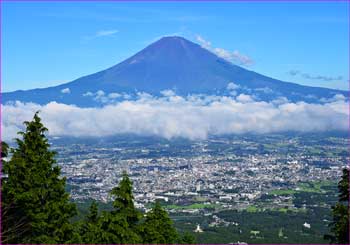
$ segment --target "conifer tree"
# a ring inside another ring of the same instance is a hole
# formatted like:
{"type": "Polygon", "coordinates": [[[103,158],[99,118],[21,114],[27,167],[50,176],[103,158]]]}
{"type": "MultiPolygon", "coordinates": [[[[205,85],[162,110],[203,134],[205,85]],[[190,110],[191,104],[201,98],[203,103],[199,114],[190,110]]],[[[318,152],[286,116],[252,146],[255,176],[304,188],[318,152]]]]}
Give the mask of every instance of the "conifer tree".
{"type": "Polygon", "coordinates": [[[132,191],[132,183],[126,172],[123,172],[122,179],[116,188],[112,189],[111,194],[114,198],[113,205],[113,210],[109,212],[105,211],[99,216],[97,202],[91,204],[89,212],[84,221],[74,227],[70,220],[76,213],[76,206],[69,202],[69,195],[65,191],[65,178],[60,177],[60,169],[56,164],[54,157],[56,152],[51,151],[45,134],[47,130],[43,125],[37,112],[31,122],[25,122],[26,130],[19,133],[23,139],[16,139],[17,149],[11,149],[12,156],[10,161],[4,161],[8,154],[9,148],[6,143],[1,142],[1,160],[3,165],[2,186],[2,211],[1,215],[2,221],[2,243],[84,243],[88,244],[95,243],[122,243],[126,244],[143,242],[148,243],[193,243],[193,236],[186,234],[180,238],[167,213],[157,202],[151,212],[147,213],[144,224],[140,224],[142,214],[134,207],[134,199],[132,191]]]}
{"type": "Polygon", "coordinates": [[[10,221],[4,224],[3,231],[14,230],[18,230],[17,225],[20,224],[20,232],[11,235],[7,242],[10,243],[63,243],[68,242],[74,236],[73,232],[73,228],[69,220],[76,212],[75,205],[69,203],[69,195],[65,191],[65,178],[60,177],[60,169],[56,164],[54,157],[56,153],[49,150],[49,144],[45,134],[47,130],[43,125],[37,111],[31,122],[24,122],[26,128],[24,132],[19,132],[23,139],[16,139],[18,147],[12,151],[12,156],[11,160],[3,165],[3,173],[8,176],[6,181],[3,182],[2,190],[3,208],[7,210],[5,219],[10,221]]]}
{"type": "Polygon", "coordinates": [[[144,243],[161,244],[171,244],[177,241],[179,237],[177,232],[174,226],[173,227],[173,222],[168,215],[168,213],[163,209],[158,201],[157,201],[151,211],[147,213],[145,221],[142,227],[142,235],[144,243]]]}
{"type": "Polygon", "coordinates": [[[101,243],[140,243],[141,239],[137,233],[137,225],[140,219],[141,214],[134,206],[134,199],[132,191],[132,183],[128,176],[126,172],[123,172],[122,179],[117,187],[113,188],[110,194],[115,197],[113,204],[114,209],[110,212],[104,212],[101,217],[100,222],[101,228],[103,231],[101,243]]]}
{"type": "MultiPolygon", "coordinates": [[[[23,220],[15,220],[13,219],[8,215],[10,206],[8,205],[4,205],[4,197],[3,192],[1,189],[2,194],[1,213],[1,222],[2,226],[1,235],[1,243],[7,243],[11,241],[16,234],[20,234],[25,229],[23,220]]],[[[7,143],[5,142],[1,142],[1,160],[2,166],[6,166],[7,162],[7,159],[9,151],[9,147],[7,143]]],[[[4,172],[4,168],[2,168],[1,178],[2,188],[5,184],[6,186],[7,177],[8,177],[6,173],[4,172]]]]}
{"type": "Polygon", "coordinates": [[[8,145],[6,142],[1,142],[1,160],[2,162],[6,161],[3,159],[6,158],[8,155],[9,146],[8,145]]]}
{"type": "Polygon", "coordinates": [[[93,244],[100,243],[102,234],[104,232],[100,229],[99,222],[98,209],[98,205],[95,200],[90,204],[89,212],[87,215],[85,220],[83,221],[82,222],[80,230],[80,235],[82,242],[82,243],[89,244],[93,244]]]}
{"type": "Polygon", "coordinates": [[[87,216],[87,222],[91,223],[95,223],[95,225],[98,221],[98,205],[96,201],[94,200],[91,204],[89,210],[89,214],[87,216]]]}
{"type": "Polygon", "coordinates": [[[349,174],[350,170],[348,168],[344,168],[342,177],[338,184],[339,196],[339,200],[333,208],[332,206],[333,222],[330,224],[332,235],[325,235],[324,238],[331,241],[329,243],[345,244],[349,244],[349,218],[350,214],[349,203],[349,194],[350,190],[349,181],[349,174]]]}
{"type": "Polygon", "coordinates": [[[130,225],[131,226],[135,226],[139,220],[141,216],[141,213],[137,210],[136,209],[134,205],[134,197],[132,191],[132,183],[125,170],[122,174],[122,179],[117,187],[113,188],[111,192],[111,195],[115,197],[113,204],[116,213],[122,214],[126,217],[127,221],[130,225]]]}
{"type": "Polygon", "coordinates": [[[178,243],[183,244],[194,244],[196,243],[196,239],[195,238],[191,233],[187,232],[185,232],[181,237],[180,242],[178,243]]]}

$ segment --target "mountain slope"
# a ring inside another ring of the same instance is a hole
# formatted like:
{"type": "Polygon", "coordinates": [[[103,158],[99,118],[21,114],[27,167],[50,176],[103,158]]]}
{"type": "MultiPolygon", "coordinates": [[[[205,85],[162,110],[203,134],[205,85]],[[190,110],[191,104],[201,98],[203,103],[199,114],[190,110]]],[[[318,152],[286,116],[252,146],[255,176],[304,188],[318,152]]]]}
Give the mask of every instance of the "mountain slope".
{"type": "Polygon", "coordinates": [[[165,37],[150,45],[133,56],[114,66],[91,75],[85,76],[68,83],[53,87],[4,93],[2,99],[3,103],[16,100],[44,104],[52,101],[83,106],[98,106],[104,103],[96,96],[96,92],[100,90],[99,94],[107,95],[113,93],[116,98],[121,92],[133,96],[139,91],[158,95],[162,90],[173,89],[177,94],[184,95],[195,93],[218,94],[228,94],[227,86],[230,82],[234,83],[238,93],[252,94],[257,98],[263,100],[270,100],[282,96],[286,97],[292,101],[318,102],[321,98],[330,98],[337,94],[347,96],[345,91],[303,86],[297,84],[284,82],[255,73],[230,63],[198,45],[180,37],[165,37]]]}

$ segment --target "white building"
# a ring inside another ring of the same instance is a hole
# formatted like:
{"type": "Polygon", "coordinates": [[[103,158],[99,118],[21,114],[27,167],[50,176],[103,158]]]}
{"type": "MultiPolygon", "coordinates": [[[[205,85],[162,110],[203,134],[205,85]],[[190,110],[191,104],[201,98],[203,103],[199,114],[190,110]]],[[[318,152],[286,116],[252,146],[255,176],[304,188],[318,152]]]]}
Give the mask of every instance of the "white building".
{"type": "Polygon", "coordinates": [[[193,231],[197,233],[202,233],[203,231],[200,227],[200,226],[198,223],[197,226],[195,230],[193,231]]]}

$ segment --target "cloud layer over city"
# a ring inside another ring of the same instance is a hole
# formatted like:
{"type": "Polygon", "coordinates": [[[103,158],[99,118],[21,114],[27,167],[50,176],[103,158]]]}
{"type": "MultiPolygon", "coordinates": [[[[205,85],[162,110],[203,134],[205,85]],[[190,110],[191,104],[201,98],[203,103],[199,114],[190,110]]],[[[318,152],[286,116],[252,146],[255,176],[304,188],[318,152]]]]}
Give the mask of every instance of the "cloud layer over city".
{"type": "Polygon", "coordinates": [[[45,105],[17,102],[3,106],[2,138],[8,141],[16,137],[16,133],[23,129],[23,121],[31,119],[36,111],[40,111],[40,115],[51,136],[108,136],[126,133],[133,133],[137,135],[150,135],[168,138],[182,137],[190,139],[204,139],[210,135],[283,132],[289,131],[306,132],[315,132],[331,130],[348,130],[348,106],[343,96],[337,96],[324,104],[309,104],[304,102],[292,103],[283,98],[269,102],[256,101],[251,98],[241,99],[247,97],[241,94],[235,97],[194,95],[185,97],[178,96],[168,91],[163,93],[164,97],[155,97],[141,92],[136,100],[127,100],[107,105],[101,108],[80,108],[76,106],[52,102],[45,105]]]}

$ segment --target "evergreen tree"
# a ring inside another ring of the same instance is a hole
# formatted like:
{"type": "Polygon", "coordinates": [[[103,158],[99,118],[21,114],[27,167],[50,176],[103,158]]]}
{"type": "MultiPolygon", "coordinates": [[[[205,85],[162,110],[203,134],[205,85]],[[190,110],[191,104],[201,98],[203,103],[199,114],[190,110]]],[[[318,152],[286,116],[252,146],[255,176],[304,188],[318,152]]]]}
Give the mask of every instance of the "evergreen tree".
{"type": "Polygon", "coordinates": [[[89,212],[86,217],[86,219],[82,222],[80,230],[80,235],[82,242],[82,243],[89,244],[93,244],[100,243],[103,231],[101,229],[99,223],[98,208],[98,204],[94,200],[90,206],[89,211],[89,212]]]}
{"type": "Polygon", "coordinates": [[[182,244],[196,244],[196,240],[194,236],[190,233],[189,232],[185,232],[182,236],[179,243],[182,244]]]}
{"type": "Polygon", "coordinates": [[[177,232],[174,226],[173,227],[173,222],[168,215],[168,214],[161,206],[159,202],[156,202],[155,205],[151,211],[147,213],[145,221],[141,228],[143,240],[144,243],[161,244],[171,244],[177,241],[179,237],[177,232]]]}
{"type": "Polygon", "coordinates": [[[349,194],[350,190],[349,183],[349,169],[344,168],[342,178],[338,184],[339,196],[339,200],[337,204],[333,208],[332,206],[333,222],[330,224],[332,235],[325,235],[325,239],[330,240],[330,243],[345,244],[349,244],[349,218],[350,214],[349,207],[349,194]]]}
{"type": "Polygon", "coordinates": [[[1,142],[1,161],[4,162],[4,159],[2,158],[6,158],[8,155],[9,146],[8,145],[6,142],[1,142]]]}
{"type": "MultiPolygon", "coordinates": [[[[20,233],[25,229],[23,220],[18,220],[10,219],[12,218],[8,215],[10,206],[8,205],[4,205],[4,201],[2,201],[1,206],[2,204],[1,211],[1,222],[2,226],[1,235],[1,243],[6,243],[10,242],[15,235],[20,233]]],[[[6,158],[8,157],[9,149],[9,145],[5,142],[1,142],[1,160],[2,166],[6,166],[7,162],[6,158]]],[[[4,172],[4,168],[2,168],[1,179],[2,187],[6,184],[8,175],[4,172]]],[[[4,195],[3,195],[2,196],[2,200],[4,199],[4,195]]]]}
{"type": "Polygon", "coordinates": [[[1,142],[1,160],[3,165],[2,186],[2,231],[2,243],[125,243],[173,243],[177,242],[186,243],[194,243],[194,237],[186,233],[180,238],[167,213],[157,201],[152,211],[147,214],[144,224],[140,224],[141,214],[134,206],[134,199],[132,191],[132,183],[126,172],[123,172],[122,179],[117,187],[112,189],[111,194],[115,198],[113,202],[113,210],[109,212],[105,211],[99,216],[97,203],[93,202],[84,221],[74,227],[69,218],[76,214],[76,207],[69,202],[69,195],[65,191],[65,178],[60,178],[60,169],[54,160],[55,152],[50,151],[48,141],[45,135],[47,130],[43,125],[37,112],[31,122],[25,122],[26,130],[19,133],[23,139],[16,139],[18,147],[11,150],[12,156],[11,160],[5,161],[9,151],[7,143],[1,142]]]}
{"type": "Polygon", "coordinates": [[[72,216],[76,214],[76,210],[75,205],[69,203],[69,195],[65,191],[65,185],[66,179],[60,177],[60,169],[56,164],[54,157],[56,153],[49,150],[49,144],[45,134],[47,130],[43,125],[40,118],[36,112],[32,121],[24,123],[26,127],[25,131],[19,133],[23,139],[16,139],[18,147],[12,151],[12,157],[10,161],[3,164],[3,173],[8,176],[6,181],[3,182],[2,191],[3,207],[6,211],[4,219],[9,221],[3,224],[3,232],[12,231],[18,231],[18,225],[20,225],[20,232],[15,232],[8,236],[8,243],[63,243],[67,242],[74,237],[73,228],[69,221],[72,216]]]}
{"type": "Polygon", "coordinates": [[[115,213],[122,214],[124,215],[127,220],[128,224],[133,227],[135,226],[140,219],[141,215],[141,214],[134,206],[134,197],[132,191],[132,183],[128,176],[126,172],[124,171],[122,175],[122,179],[117,187],[114,187],[111,192],[111,195],[115,197],[114,201],[113,202],[113,206],[115,209],[115,213]]]}
{"type": "Polygon", "coordinates": [[[137,225],[140,219],[141,214],[134,206],[134,199],[132,191],[132,183],[128,176],[126,172],[123,172],[122,179],[117,187],[113,188],[110,194],[115,197],[113,204],[114,209],[110,212],[104,212],[101,217],[100,222],[101,228],[103,231],[100,242],[103,243],[139,243],[141,240],[137,232],[137,225]]]}
{"type": "Polygon", "coordinates": [[[95,225],[98,221],[98,205],[96,201],[93,201],[91,205],[90,204],[89,213],[87,216],[87,222],[91,223],[95,223],[95,225]]]}

